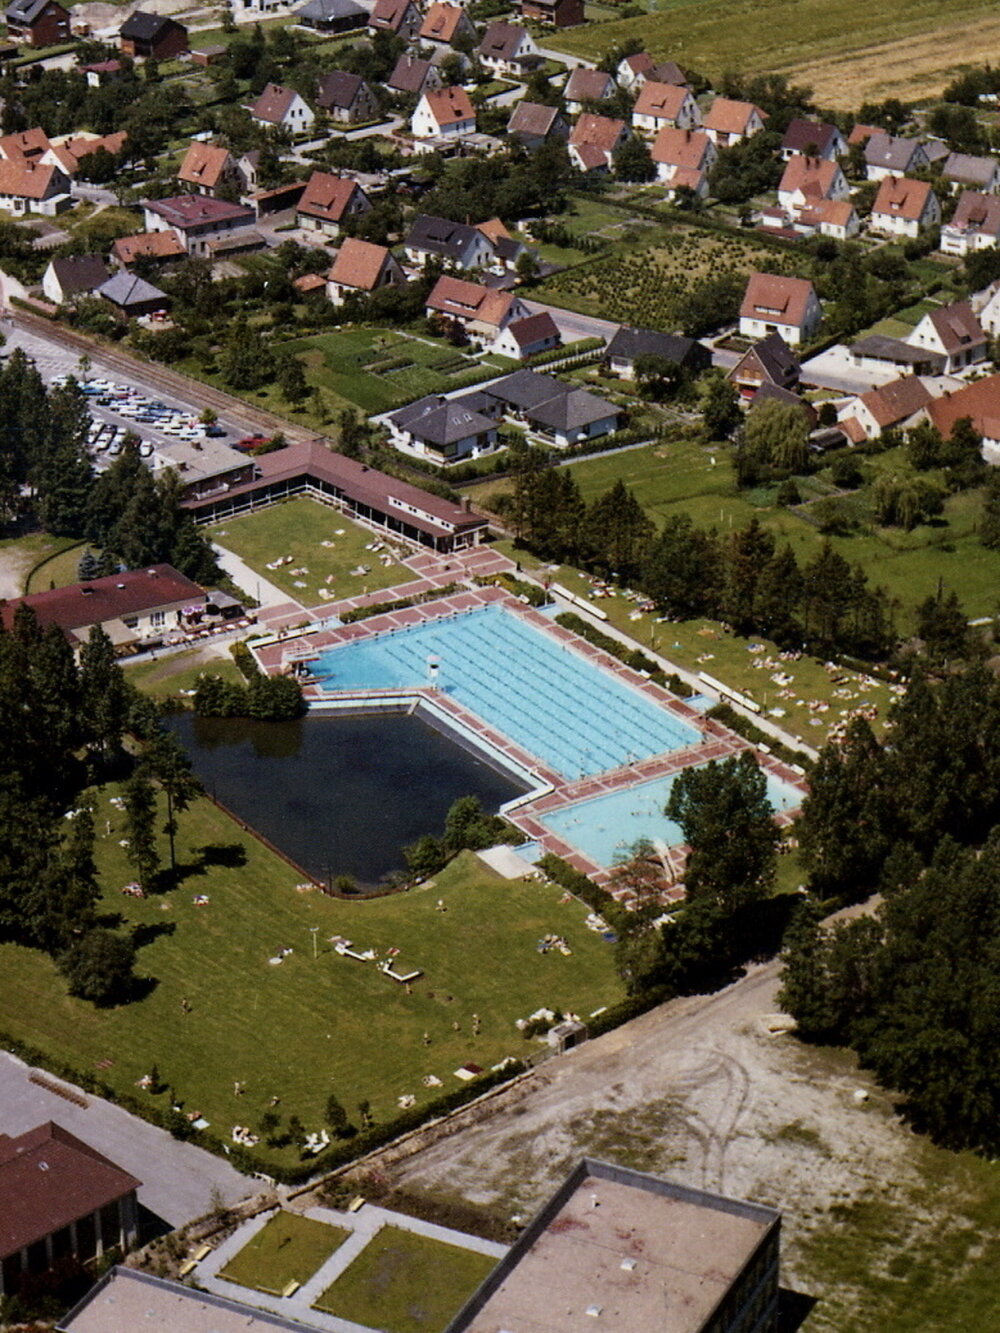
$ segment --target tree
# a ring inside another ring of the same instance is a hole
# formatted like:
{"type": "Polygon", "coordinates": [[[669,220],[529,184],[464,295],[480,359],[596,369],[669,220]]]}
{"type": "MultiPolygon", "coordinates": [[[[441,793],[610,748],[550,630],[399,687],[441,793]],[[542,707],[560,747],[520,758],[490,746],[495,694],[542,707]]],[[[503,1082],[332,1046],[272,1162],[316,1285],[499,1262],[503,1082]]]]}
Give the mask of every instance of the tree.
{"type": "Polygon", "coordinates": [[[58,966],[68,982],[70,994],[102,1006],[127,1001],[133,983],[134,947],[128,939],[110,930],[98,927],[88,931],[62,954],[58,966]]]}
{"type": "Polygon", "coordinates": [[[159,858],[156,846],[155,822],[156,806],[155,791],[147,776],[140,770],[136,770],[125,784],[122,790],[126,820],[127,854],[142,888],[149,891],[159,866],[159,858]]]}
{"type": "Polygon", "coordinates": [[[688,895],[693,901],[700,897],[716,899],[728,914],[767,895],[774,880],[779,835],[767,794],[766,779],[751,752],[745,751],[738,756],[683,770],[674,779],[665,811],[666,817],[678,823],[690,848],[685,877],[688,895]]]}
{"type": "Polygon", "coordinates": [[[240,317],[233,325],[224,345],[220,363],[223,378],[228,385],[237,389],[253,389],[270,380],[274,373],[274,358],[270,347],[256,327],[249,325],[245,317],[240,317]]]}
{"type": "Polygon", "coordinates": [[[701,406],[705,428],[710,438],[716,440],[727,440],[741,419],[738,395],[733,385],[721,372],[716,370],[705,376],[702,383],[701,406]]]}
{"type": "Polygon", "coordinates": [[[327,1099],[325,1110],[325,1118],[327,1124],[337,1137],[347,1137],[353,1132],[354,1128],[350,1123],[347,1112],[335,1094],[331,1092],[327,1099]]]}
{"type": "Polygon", "coordinates": [[[656,166],[652,159],[650,148],[644,139],[637,135],[631,135],[620,143],[615,149],[612,155],[612,168],[617,179],[628,182],[644,183],[654,179],[656,175],[656,166]]]}
{"type": "Polygon", "coordinates": [[[278,359],[276,380],[278,388],[287,401],[294,404],[301,403],[310,393],[301,361],[294,355],[285,354],[278,359]]]}
{"type": "Polygon", "coordinates": [[[159,784],[167,799],[167,817],[164,828],[169,840],[171,873],[176,876],[176,863],[175,842],[177,827],[176,815],[186,810],[194,799],[202,791],[201,785],[192,773],[190,759],[180,744],[171,733],[159,730],[146,750],[144,762],[150,774],[159,784]]]}
{"type": "Polygon", "coordinates": [[[946,596],[940,587],[936,595],[931,595],[922,602],[917,613],[917,634],[924,642],[926,651],[933,661],[940,662],[968,657],[972,641],[967,619],[955,591],[951,590],[946,596]]]}
{"type": "Polygon", "coordinates": [[[995,471],[990,474],[986,487],[980,524],[980,541],[987,549],[1000,550],[1000,473],[995,471]]]}
{"type": "Polygon", "coordinates": [[[91,628],[87,641],[80,650],[79,671],[81,710],[89,743],[99,763],[106,765],[120,753],[128,701],[128,688],[121,669],[116,660],[110,639],[99,624],[91,628]]]}
{"type": "Polygon", "coordinates": [[[803,472],[807,461],[809,425],[805,413],[797,404],[785,403],[775,400],[767,400],[752,408],[746,421],[743,446],[753,458],[768,468],[790,472],[803,472]]]}
{"type": "Polygon", "coordinates": [[[685,381],[686,375],[682,367],[677,363],[655,353],[646,353],[635,358],[633,369],[636,381],[642,393],[656,402],[672,396],[685,381]]]}
{"type": "Polygon", "coordinates": [[[632,492],[619,480],[611,489],[596,499],[587,510],[585,525],[586,541],[592,562],[606,569],[622,581],[631,582],[639,572],[655,530],[653,524],[632,492]]]}

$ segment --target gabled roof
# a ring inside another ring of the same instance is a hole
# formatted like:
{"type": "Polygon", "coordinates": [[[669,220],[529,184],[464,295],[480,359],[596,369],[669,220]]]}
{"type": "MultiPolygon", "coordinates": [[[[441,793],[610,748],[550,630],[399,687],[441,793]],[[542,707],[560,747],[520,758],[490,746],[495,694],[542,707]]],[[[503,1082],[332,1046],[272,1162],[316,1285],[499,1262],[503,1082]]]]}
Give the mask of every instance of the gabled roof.
{"type": "Polygon", "coordinates": [[[14,133],[0,137],[0,158],[16,161],[36,160],[52,147],[51,143],[45,131],[39,127],[34,127],[28,130],[14,133]]]}
{"type": "Polygon", "coordinates": [[[418,438],[439,447],[443,447],[495,429],[495,422],[472,409],[460,399],[448,400],[435,395],[411,405],[389,418],[418,438]]]}
{"type": "Polygon", "coordinates": [[[363,291],[373,291],[376,287],[386,264],[391,258],[391,253],[387,247],[355,238],[346,238],[337,252],[327,280],[363,291]]]}
{"type": "Polygon", "coordinates": [[[97,254],[85,254],[53,259],[50,265],[63,293],[69,296],[91,291],[101,286],[109,278],[109,272],[102,257],[97,254]]]}
{"type": "Polygon", "coordinates": [[[437,41],[450,44],[462,26],[469,23],[464,10],[459,6],[435,0],[428,8],[419,35],[421,39],[437,41]]]}
{"type": "Polygon", "coordinates": [[[465,89],[460,87],[447,87],[425,92],[423,98],[432,117],[440,128],[469,121],[475,121],[475,110],[465,89]]]}
{"type": "Polygon", "coordinates": [[[559,108],[521,100],[515,107],[507,126],[508,134],[516,135],[521,134],[531,137],[543,138],[547,136],[561,113],[559,108]]]}
{"type": "Polygon", "coordinates": [[[612,153],[624,135],[626,128],[624,120],[601,116],[591,113],[582,113],[570,133],[569,144],[578,148],[587,147],[593,148],[604,154],[612,153]]]}
{"type": "Polygon", "coordinates": [[[703,166],[706,155],[711,152],[711,141],[706,133],[666,126],[660,129],[651,149],[651,155],[654,162],[690,170],[700,171],[703,166]]]}
{"type": "Polygon", "coordinates": [[[5,20],[19,26],[31,26],[45,8],[49,0],[12,0],[5,10],[5,20]]]}
{"type": "Polygon", "coordinates": [[[494,20],[489,24],[477,49],[477,54],[481,57],[509,60],[515,58],[522,41],[530,35],[524,27],[501,20],[494,20]]]}
{"type": "Polygon", "coordinates": [[[130,40],[148,41],[155,40],[167,27],[182,26],[168,16],[136,10],[123,24],[119,32],[119,36],[130,40]]]}
{"type": "Polygon", "coordinates": [[[1000,375],[994,374],[974,382],[961,389],[944,395],[931,401],[928,410],[931,421],[944,436],[948,436],[957,422],[964,417],[971,418],[974,428],[983,436],[991,440],[1000,440],[1000,375]]]}
{"type": "Polygon", "coordinates": [[[387,86],[395,91],[416,94],[421,91],[428,74],[434,68],[430,61],[420,59],[408,53],[400,56],[394,69],[387,82],[387,86]]]}
{"type": "Polygon", "coordinates": [[[662,84],[681,85],[686,85],[689,77],[679,65],[672,61],[665,61],[657,64],[649,73],[648,77],[654,81],[662,84]]]}
{"type": "Polygon", "coordinates": [[[986,336],[968,300],[964,300],[945,306],[931,309],[923,316],[932,324],[946,353],[951,354],[973,346],[981,345],[986,341],[986,336]]]}
{"type": "Polygon", "coordinates": [[[964,191],[961,195],[951,222],[947,224],[950,228],[973,230],[1000,237],[1000,197],[975,191],[964,191]]]}
{"type": "Polygon", "coordinates": [[[51,190],[57,168],[51,165],[37,165],[32,162],[20,162],[8,160],[0,160],[0,195],[39,200],[46,198],[51,190]]]}
{"type": "Polygon", "coordinates": [[[774,382],[780,384],[797,377],[799,373],[799,363],[797,358],[779,333],[775,331],[757,342],[743,356],[730,373],[730,378],[736,378],[744,362],[751,359],[756,361],[767,376],[774,382]]]}
{"type": "Polygon", "coordinates": [[[694,340],[679,334],[669,334],[645,328],[624,325],[613,335],[606,348],[605,354],[608,358],[633,362],[636,358],[649,355],[657,356],[677,365],[682,365],[689,361],[700,345],[694,340]]]}
{"type": "Polygon", "coordinates": [[[0,1258],[6,1257],[130,1194],[142,1184],[139,1180],[51,1120],[16,1137],[0,1134],[0,1258]]]}
{"type": "Polygon", "coordinates": [[[516,299],[510,292],[489,288],[481,284],[469,282],[444,274],[438,280],[427,299],[427,307],[447,315],[464,319],[473,319],[499,328],[516,299]]]}
{"type": "Polygon", "coordinates": [[[787,161],[778,189],[780,193],[793,193],[797,190],[816,201],[827,198],[833,188],[839,174],[839,168],[836,162],[826,159],[795,154],[787,161]]]}
{"type": "Polygon", "coordinates": [[[414,7],[411,0],[376,0],[369,19],[369,27],[385,31],[398,32],[407,17],[407,11],[414,7]]]}
{"type": "Polygon", "coordinates": [[[317,105],[325,109],[334,109],[349,110],[354,104],[362,90],[366,87],[365,80],[356,74],[345,71],[337,70],[324,74],[318,81],[317,105]]]}
{"type": "Polygon", "coordinates": [[[789,124],[780,148],[799,154],[806,154],[806,150],[811,147],[814,153],[820,156],[827,156],[833,148],[839,134],[837,127],[828,123],[813,121],[802,118],[794,118],[789,124]]]}
{"type": "Polygon", "coordinates": [[[343,218],[355,195],[360,189],[356,182],[330,173],[313,171],[297,206],[299,212],[305,212],[329,221],[338,222],[343,218]]]}
{"type": "Polygon", "coordinates": [[[503,403],[522,410],[527,410],[551,399],[557,395],[568,391],[568,386],[554,376],[540,373],[527,369],[522,369],[500,379],[482,391],[503,403]]]}
{"type": "Polygon", "coordinates": [[[931,395],[918,376],[908,375],[867,392],[860,397],[860,401],[868,410],[880,428],[884,429],[909,418],[928,405],[932,400],[931,395]]]}
{"type": "Polygon", "coordinates": [[[407,248],[424,251],[455,260],[459,259],[476,239],[480,229],[465,224],[420,213],[414,220],[405,242],[407,248]]]}
{"type": "Polygon", "coordinates": [[[238,219],[249,221],[256,219],[253,208],[202,195],[186,194],[144,203],[144,207],[162,217],[169,225],[182,230],[193,226],[217,225],[238,219]]]}
{"type": "Polygon", "coordinates": [[[769,321],[799,327],[804,324],[810,303],[815,294],[811,283],[803,279],[756,272],[750,276],[740,311],[740,318],[769,321]]]}
{"type": "Polygon", "coordinates": [[[281,124],[293,102],[298,95],[294,89],[272,83],[268,83],[258,98],[249,108],[251,114],[255,119],[274,124],[281,124]]]}
{"type": "Polygon", "coordinates": [[[577,67],[571,71],[565,90],[565,99],[569,102],[597,101],[606,99],[613,94],[616,86],[612,76],[600,70],[577,67]]]}
{"type": "Polygon", "coordinates": [[[872,209],[872,215],[879,214],[902,218],[908,221],[919,222],[923,217],[932,192],[932,186],[927,182],[914,180],[903,177],[887,176],[882,179],[872,209]]]}
{"type": "Polygon", "coordinates": [[[554,430],[569,431],[617,415],[615,406],[587,390],[580,388],[574,388],[563,392],[529,409],[527,414],[531,421],[554,430]]]}
{"type": "Polygon", "coordinates": [[[946,178],[963,184],[987,186],[991,185],[997,173],[997,160],[989,156],[976,156],[952,152],[948,155],[941,172],[946,178]]]}
{"type": "Polygon", "coordinates": [[[879,127],[868,125],[858,122],[852,127],[847,141],[850,147],[856,144],[863,144],[872,136],[883,132],[879,127]]]}
{"type": "Polygon", "coordinates": [[[704,121],[705,128],[729,135],[742,135],[746,133],[750,125],[754,112],[764,122],[768,114],[751,103],[716,96],[704,121]]]}
{"type": "Polygon", "coordinates": [[[344,18],[367,19],[368,15],[366,10],[352,0],[310,0],[294,12],[298,19],[310,19],[321,22],[344,18]]]}
{"type": "Polygon", "coordinates": [[[172,229],[162,231],[141,233],[116,240],[111,248],[118,260],[127,265],[140,256],[159,258],[184,257],[187,252],[183,243],[172,229]]]}
{"type": "MultiPolygon", "coordinates": [[[[178,602],[202,601],[204,595],[201,588],[167,564],[158,564],[144,569],[117,574],[29,595],[0,604],[0,621],[9,629],[18,604],[24,603],[34,611],[42,628],[56,625],[67,634],[100,623],[178,602]]],[[[3,1209],[0,1207],[0,1231],[3,1225],[3,1209]]],[[[0,1157],[4,1151],[0,1139],[0,1157]]]]}
{"type": "Polygon", "coordinates": [[[676,119],[690,95],[686,87],[651,81],[647,81],[641,89],[633,109],[633,115],[643,115],[670,120],[676,119]]]}
{"type": "Polygon", "coordinates": [[[884,132],[876,131],[869,137],[865,147],[865,161],[870,166],[903,174],[922,158],[927,158],[920,140],[892,136],[884,132]]]}
{"type": "Polygon", "coordinates": [[[195,141],[190,144],[178,173],[178,180],[188,184],[202,185],[211,189],[215,188],[223,181],[227,167],[232,161],[229,151],[223,147],[195,141]]]}
{"type": "Polygon", "coordinates": [[[117,272],[97,289],[96,294],[125,310],[130,306],[158,300],[165,302],[169,300],[164,292],[134,274],[122,269],[117,272]]]}
{"type": "Polygon", "coordinates": [[[521,348],[528,347],[536,343],[559,337],[559,330],[551,314],[546,310],[511,322],[506,331],[510,334],[521,348]]]}
{"type": "Polygon", "coordinates": [[[842,200],[822,199],[811,203],[801,209],[798,215],[800,221],[818,226],[824,223],[838,227],[847,227],[855,213],[854,206],[850,199],[842,200]]]}

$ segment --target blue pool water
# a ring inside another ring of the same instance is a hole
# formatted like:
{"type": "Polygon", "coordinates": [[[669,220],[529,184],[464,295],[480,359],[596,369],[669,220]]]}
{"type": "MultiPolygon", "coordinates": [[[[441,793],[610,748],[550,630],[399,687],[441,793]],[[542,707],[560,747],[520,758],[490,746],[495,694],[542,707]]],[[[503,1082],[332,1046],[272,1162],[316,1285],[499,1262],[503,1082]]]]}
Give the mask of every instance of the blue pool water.
{"type": "Polygon", "coordinates": [[[327,649],[312,667],[326,690],[417,687],[429,683],[428,658],[438,661],[437,684],[441,690],[568,780],[590,775],[639,759],[693,745],[700,732],[557,640],[500,607],[491,606],[327,649]]]}
{"type": "MultiPolygon", "coordinates": [[[[609,867],[626,856],[628,848],[641,839],[660,840],[669,847],[684,842],[681,828],[662,814],[676,773],[629,788],[595,797],[569,805],[541,817],[541,823],[601,866],[609,867]]],[[[803,798],[796,788],[768,774],[766,779],[768,798],[776,811],[795,809],[803,798]]]]}

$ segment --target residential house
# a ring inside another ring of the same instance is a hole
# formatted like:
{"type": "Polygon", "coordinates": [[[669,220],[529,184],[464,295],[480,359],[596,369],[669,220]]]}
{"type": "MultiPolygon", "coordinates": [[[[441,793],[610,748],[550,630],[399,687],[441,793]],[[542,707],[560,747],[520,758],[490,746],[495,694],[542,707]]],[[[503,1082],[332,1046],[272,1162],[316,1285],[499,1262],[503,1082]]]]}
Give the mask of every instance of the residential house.
{"type": "Polygon", "coordinates": [[[962,388],[933,399],[926,408],[931,422],[946,439],[960,419],[969,418],[975,430],[983,437],[983,456],[994,466],[1000,461],[1000,375],[993,374],[975,381],[962,388]]]}
{"type": "Polygon", "coordinates": [[[108,302],[122,319],[126,320],[164,311],[169,308],[170,299],[161,289],[122,268],[96,289],[95,295],[108,302]]]}
{"type": "Polygon", "coordinates": [[[188,30],[184,25],[165,15],[135,10],[118,30],[121,50],[134,58],[152,58],[158,60],[168,60],[189,51],[188,30]]]}
{"type": "MultiPolygon", "coordinates": [[[[136,1193],[142,1182],[55,1122],[48,1121],[14,1137],[0,1133],[0,1297],[14,1297],[27,1277],[38,1276],[67,1261],[89,1262],[117,1248],[127,1252],[138,1240],[138,1209],[136,1193]]],[[[12,608],[33,598],[4,603],[0,610],[7,625],[13,622],[12,608]]],[[[63,588],[54,590],[60,601],[65,601],[63,588]]],[[[59,623],[39,616],[43,624],[59,623]]]]}
{"type": "Polygon", "coordinates": [[[631,134],[625,121],[584,112],[572,128],[568,142],[570,158],[581,171],[610,170],[614,152],[631,134]]]}
{"type": "Polygon", "coordinates": [[[190,144],[177,175],[178,181],[192,192],[217,198],[228,192],[242,188],[244,183],[236,160],[228,149],[221,146],[195,141],[190,144]]]}
{"type": "Polygon", "coordinates": [[[516,6],[522,19],[549,25],[555,28],[561,28],[583,24],[585,20],[584,0],[517,0],[516,6]]]}
{"type": "Polygon", "coordinates": [[[764,337],[773,332],[780,333],[786,343],[793,346],[809,341],[817,330],[822,318],[822,310],[812,284],[803,279],[756,272],[749,279],[740,310],[739,331],[742,336],[755,339],[764,337]]]}
{"type": "Polygon", "coordinates": [[[43,129],[36,127],[28,130],[13,133],[0,137],[0,159],[21,164],[41,164],[44,157],[51,149],[51,142],[43,129]]]}
{"type": "Polygon", "coordinates": [[[522,77],[526,72],[544,62],[543,58],[539,56],[537,45],[526,28],[501,20],[490,22],[475,53],[483,67],[495,74],[522,77]]]}
{"type": "Polygon", "coordinates": [[[930,163],[926,150],[920,140],[893,136],[881,131],[876,131],[867,138],[865,146],[866,175],[868,180],[881,180],[890,176],[902,176],[911,171],[917,171],[929,167],[930,163]]]}
{"type": "Polygon", "coordinates": [[[73,205],[68,193],[70,181],[67,175],[54,165],[44,165],[7,159],[0,161],[0,207],[15,214],[36,213],[52,216],[73,205]]]}
{"type": "Polygon", "coordinates": [[[932,395],[917,375],[907,375],[861,394],[838,412],[838,423],[852,443],[878,438],[884,430],[895,427],[906,429],[926,419],[932,395]]]}
{"type": "Polygon", "coordinates": [[[493,248],[493,260],[492,271],[497,274],[500,267],[510,271],[515,270],[519,258],[527,252],[527,247],[519,240],[514,237],[499,218],[493,218],[476,225],[476,229],[489,240],[493,248]]]}
{"type": "Polygon", "coordinates": [[[373,35],[378,32],[387,32],[400,37],[408,42],[413,40],[419,32],[423,20],[421,12],[412,0],[376,0],[368,21],[368,31],[373,35]]]}
{"type": "Polygon", "coordinates": [[[56,0],[13,0],[5,9],[4,16],[8,38],[20,44],[38,48],[63,44],[71,39],[70,13],[56,0]]]}
{"type": "Polygon", "coordinates": [[[952,152],[947,156],[942,169],[942,176],[958,188],[971,189],[989,194],[995,194],[1000,188],[1000,164],[995,157],[987,156],[976,156],[952,152]]]}
{"type": "Polygon", "coordinates": [[[344,71],[332,71],[319,78],[316,105],[330,116],[336,123],[353,124],[376,120],[380,113],[379,101],[368,83],[358,75],[344,71]]]}
{"type": "Polygon", "coordinates": [[[392,92],[400,95],[418,97],[426,91],[430,91],[441,87],[442,79],[438,68],[429,61],[421,59],[409,53],[404,53],[399,59],[385,86],[392,92]]]}
{"type": "Polygon", "coordinates": [[[850,194],[848,183],[836,161],[794,154],[788,161],[778,187],[778,201],[780,206],[790,211],[826,200],[847,200],[850,194]]]}
{"type": "Polygon", "coordinates": [[[974,364],[984,361],[987,355],[988,337],[981,326],[968,300],[930,309],[920,320],[906,339],[907,343],[916,348],[930,351],[943,357],[945,373],[952,374],[974,364]]]}
{"type": "Polygon", "coordinates": [[[793,392],[798,388],[800,372],[799,362],[794,353],[779,333],[773,332],[758,341],[746,351],[737,363],[728,373],[727,378],[736,387],[743,398],[751,399],[766,385],[772,385],[786,391],[793,392]]]}
{"type": "Polygon", "coordinates": [[[192,256],[206,256],[209,252],[209,242],[218,240],[221,236],[242,228],[252,228],[256,218],[255,211],[247,206],[205,196],[189,194],[143,203],[146,232],[173,230],[182,241],[188,254],[192,256]]]}
{"type": "Polygon", "coordinates": [[[109,278],[110,274],[102,257],[98,253],[68,256],[51,260],[43,273],[41,285],[44,297],[55,305],[63,305],[90,294],[109,278]]]}
{"type": "Polygon", "coordinates": [[[415,218],[404,243],[406,256],[413,264],[423,264],[429,260],[439,260],[446,269],[465,271],[485,267],[495,261],[494,247],[489,237],[477,227],[422,214],[415,218]]]}
{"type": "MultiPolygon", "coordinates": [[[[160,637],[165,631],[180,626],[183,608],[190,606],[203,607],[207,600],[205,592],[196,584],[166,563],[76,583],[0,603],[0,623],[9,630],[17,609],[22,604],[33,610],[42,629],[57,626],[75,648],[86,642],[93,627],[100,625],[116,647],[153,637],[160,637]]],[[[7,1169],[2,1163],[4,1148],[0,1145],[0,1181],[7,1169]]],[[[0,1216],[6,1222],[10,1209],[0,1207],[0,1216]]],[[[36,1197],[32,1191],[26,1202],[35,1205],[36,1197]]],[[[91,1214],[95,1209],[84,1208],[79,1215],[91,1214]]]]}
{"type": "Polygon", "coordinates": [[[642,85],[632,113],[632,123],[635,128],[654,134],[664,127],[692,129],[701,125],[701,114],[697,103],[689,89],[683,86],[647,81],[642,85]]]}
{"type": "Polygon", "coordinates": [[[851,200],[829,199],[803,205],[797,208],[794,217],[794,229],[801,234],[808,235],[818,234],[844,241],[857,235],[861,228],[860,218],[851,200]]]}
{"type": "Polygon", "coordinates": [[[611,75],[603,71],[577,67],[571,71],[565,86],[564,97],[567,114],[578,115],[583,111],[584,103],[594,103],[608,100],[616,94],[616,84],[611,75]]]}
{"type": "Polygon", "coordinates": [[[190,59],[192,64],[201,68],[209,68],[225,63],[229,55],[229,47],[220,43],[213,43],[191,50],[190,59]]]}
{"type": "MultiPolygon", "coordinates": [[[[499,432],[494,421],[477,410],[464,398],[449,399],[438,395],[430,395],[392,413],[386,418],[392,443],[403,451],[439,464],[450,464],[481,456],[496,450],[499,432]]],[[[471,401],[478,395],[468,395],[471,401]]]]}
{"type": "Polygon", "coordinates": [[[754,136],[765,128],[767,113],[750,103],[716,96],[711,106],[702,127],[717,147],[727,147],[754,136]]]}
{"type": "Polygon", "coordinates": [[[86,134],[61,136],[52,140],[48,149],[41,157],[41,163],[55,165],[73,180],[79,175],[85,158],[101,150],[120,160],[125,156],[125,148],[128,138],[126,131],[118,131],[104,136],[86,134]]]}
{"type": "Polygon", "coordinates": [[[668,186],[668,198],[682,187],[689,189],[700,199],[708,194],[708,177],[718,157],[718,152],[713,142],[704,131],[683,130],[668,127],[660,130],[651,150],[651,155],[657,170],[657,179],[668,186]]]}
{"type": "Polygon", "coordinates": [[[652,356],[695,375],[711,366],[711,353],[696,340],[677,334],[668,334],[640,327],[622,325],[607,344],[604,355],[608,369],[621,378],[635,380],[635,362],[643,356],[652,356]]]}
{"type": "Polygon", "coordinates": [[[547,142],[568,140],[569,124],[559,108],[522,100],[516,104],[507,126],[507,134],[530,152],[535,151],[547,142]]]}
{"type": "Polygon", "coordinates": [[[294,17],[298,23],[322,32],[335,34],[361,30],[367,26],[369,14],[366,9],[350,0],[308,0],[308,2],[296,11],[294,17]]]}
{"type": "Polygon", "coordinates": [[[796,117],[789,124],[781,144],[781,156],[786,161],[795,155],[820,158],[834,162],[848,151],[848,145],[841,132],[835,125],[796,117]]]}
{"type": "Polygon", "coordinates": [[[560,346],[562,341],[558,327],[549,311],[542,311],[511,322],[502,330],[492,344],[491,351],[516,360],[524,360],[560,346]]]}
{"type": "Polygon", "coordinates": [[[523,302],[512,293],[459,279],[449,275],[442,275],[427,298],[426,313],[428,317],[436,315],[447,321],[457,323],[475,340],[482,343],[493,342],[508,324],[529,314],[523,302]]]}
{"type": "Polygon", "coordinates": [[[922,229],[937,226],[941,216],[939,204],[930,183],[891,175],[883,177],[872,208],[868,229],[878,234],[916,238],[922,229]]]}
{"type": "Polygon", "coordinates": [[[342,222],[346,219],[370,212],[372,205],[364,191],[355,181],[330,173],[313,171],[297,206],[296,220],[299,226],[333,236],[339,235],[342,222]]]}
{"type": "Polygon", "coordinates": [[[639,91],[647,79],[652,77],[656,62],[648,52],[641,51],[629,55],[620,60],[616,68],[615,75],[618,86],[630,93],[639,91]]]}
{"type": "Polygon", "coordinates": [[[140,258],[159,265],[184,258],[187,254],[187,249],[177,233],[173,229],[141,233],[118,239],[112,245],[112,257],[119,265],[128,266],[140,258]]]}
{"type": "Polygon", "coordinates": [[[610,434],[618,429],[620,414],[619,409],[606,400],[582,388],[569,389],[564,386],[554,396],[525,410],[524,419],[529,429],[557,448],[565,448],[610,434]]]}
{"type": "Polygon", "coordinates": [[[294,136],[310,130],[315,120],[315,113],[298,92],[293,89],[272,83],[268,83],[258,98],[248,109],[253,120],[263,126],[284,129],[294,136]]]}
{"type": "Polygon", "coordinates": [[[418,139],[445,138],[456,138],[476,132],[476,114],[467,92],[462,87],[446,87],[426,92],[421,96],[411,118],[413,136],[418,139]]]}
{"type": "Polygon", "coordinates": [[[440,0],[436,0],[428,6],[419,34],[419,41],[440,49],[452,48],[457,40],[465,42],[474,42],[477,36],[475,28],[465,11],[460,5],[445,3],[440,0]]]}
{"type": "Polygon", "coordinates": [[[996,247],[1000,238],[1000,198],[994,195],[968,190],[962,193],[951,221],[942,225],[940,247],[944,253],[961,257],[976,251],[996,247]]]}
{"type": "Polygon", "coordinates": [[[342,304],[350,293],[369,294],[389,285],[404,286],[406,279],[400,264],[387,247],[348,236],[342,243],[326,278],[326,295],[336,307],[342,304]]]}

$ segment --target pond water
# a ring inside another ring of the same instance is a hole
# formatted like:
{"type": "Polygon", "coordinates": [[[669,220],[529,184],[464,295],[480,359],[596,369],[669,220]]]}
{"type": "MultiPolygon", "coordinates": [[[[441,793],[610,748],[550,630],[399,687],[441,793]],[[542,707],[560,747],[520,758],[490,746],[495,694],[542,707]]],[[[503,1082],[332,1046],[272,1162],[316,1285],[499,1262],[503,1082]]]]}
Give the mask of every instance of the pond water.
{"type": "Polygon", "coordinates": [[[293,722],[256,722],[245,719],[206,719],[187,713],[168,718],[168,725],[188,751],[196,773],[206,790],[303,868],[320,879],[348,873],[364,886],[376,885],[387,874],[405,867],[402,848],[427,833],[441,835],[448,809],[458,797],[476,794],[491,813],[525,788],[450,741],[419,718],[407,715],[334,717],[308,716],[293,722]]]}

